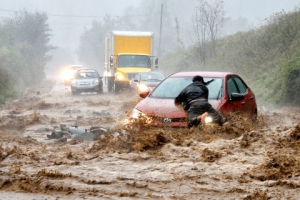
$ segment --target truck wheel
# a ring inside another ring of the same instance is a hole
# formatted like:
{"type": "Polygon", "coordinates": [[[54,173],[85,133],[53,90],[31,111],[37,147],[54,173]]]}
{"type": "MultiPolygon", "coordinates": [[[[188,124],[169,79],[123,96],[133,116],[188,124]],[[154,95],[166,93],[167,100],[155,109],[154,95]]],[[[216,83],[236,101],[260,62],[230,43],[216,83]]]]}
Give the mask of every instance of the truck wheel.
{"type": "Polygon", "coordinates": [[[111,78],[108,78],[108,92],[113,92],[114,80],[112,79],[111,81],[111,78]]]}
{"type": "Polygon", "coordinates": [[[121,88],[119,84],[117,83],[115,83],[115,90],[114,88],[115,92],[114,90],[115,94],[116,94],[120,92],[121,88]]]}

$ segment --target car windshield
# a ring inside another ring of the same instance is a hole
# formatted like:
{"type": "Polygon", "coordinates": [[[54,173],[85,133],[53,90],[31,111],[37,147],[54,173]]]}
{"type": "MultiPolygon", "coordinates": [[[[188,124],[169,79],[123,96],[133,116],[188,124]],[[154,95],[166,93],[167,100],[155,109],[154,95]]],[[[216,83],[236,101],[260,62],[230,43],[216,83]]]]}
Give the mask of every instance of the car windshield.
{"type": "Polygon", "coordinates": [[[150,60],[149,56],[141,55],[120,55],[118,58],[118,67],[138,67],[147,68],[151,68],[150,60]]]}
{"type": "Polygon", "coordinates": [[[98,74],[99,73],[93,72],[79,72],[75,74],[75,79],[86,79],[97,78],[99,77],[98,74]]]}
{"type": "Polygon", "coordinates": [[[142,73],[140,78],[142,82],[143,81],[160,81],[164,79],[164,75],[159,73],[142,73]]]}
{"type": "MultiPolygon", "coordinates": [[[[166,79],[151,93],[150,97],[159,98],[167,98],[172,99],[176,98],[181,91],[188,85],[192,82],[192,78],[194,77],[170,77],[166,79]]],[[[214,79],[211,83],[207,85],[207,86],[209,90],[209,99],[219,99],[221,98],[223,94],[222,89],[222,79],[220,78],[212,78],[204,77],[204,81],[206,82],[211,80],[214,79]]]]}

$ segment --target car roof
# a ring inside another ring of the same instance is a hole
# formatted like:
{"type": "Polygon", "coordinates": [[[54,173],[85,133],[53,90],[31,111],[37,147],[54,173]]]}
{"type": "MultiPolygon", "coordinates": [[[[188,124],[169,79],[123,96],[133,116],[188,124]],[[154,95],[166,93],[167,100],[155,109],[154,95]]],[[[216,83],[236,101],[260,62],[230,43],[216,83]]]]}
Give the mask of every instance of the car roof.
{"type": "Polygon", "coordinates": [[[77,73],[82,72],[97,72],[97,70],[91,69],[80,69],[82,70],[78,70],[77,73]]]}
{"type": "Polygon", "coordinates": [[[194,71],[190,72],[179,72],[171,74],[169,77],[185,77],[183,76],[190,77],[188,76],[192,77],[198,75],[205,77],[214,77],[218,78],[216,77],[222,78],[228,75],[235,75],[235,73],[228,72],[212,71],[194,71]]]}
{"type": "Polygon", "coordinates": [[[149,71],[151,72],[141,72],[138,74],[162,74],[163,76],[163,73],[159,72],[149,71]]]}

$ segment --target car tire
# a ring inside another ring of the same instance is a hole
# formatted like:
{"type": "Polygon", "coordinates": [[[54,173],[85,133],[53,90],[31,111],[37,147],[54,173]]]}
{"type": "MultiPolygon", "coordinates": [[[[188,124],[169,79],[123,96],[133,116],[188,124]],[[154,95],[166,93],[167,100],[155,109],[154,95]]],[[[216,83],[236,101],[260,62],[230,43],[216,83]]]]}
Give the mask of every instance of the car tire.
{"type": "Polygon", "coordinates": [[[254,113],[254,115],[252,119],[253,124],[254,123],[257,123],[258,121],[258,116],[257,109],[254,113]]]}
{"type": "Polygon", "coordinates": [[[72,95],[77,95],[80,94],[76,91],[72,91],[74,90],[71,91],[72,95]]]}
{"type": "Polygon", "coordinates": [[[102,94],[103,92],[103,87],[99,86],[99,90],[95,91],[98,93],[96,94],[102,94]]]}

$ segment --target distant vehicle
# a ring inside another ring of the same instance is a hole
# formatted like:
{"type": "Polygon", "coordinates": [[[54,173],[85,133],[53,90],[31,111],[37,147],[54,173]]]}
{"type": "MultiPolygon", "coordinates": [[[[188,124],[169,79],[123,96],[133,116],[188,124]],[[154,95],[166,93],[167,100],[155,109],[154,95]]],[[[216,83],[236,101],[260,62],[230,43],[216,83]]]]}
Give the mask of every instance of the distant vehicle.
{"type": "Polygon", "coordinates": [[[153,54],[154,34],[151,32],[127,31],[111,31],[106,35],[105,40],[105,68],[103,77],[105,78],[105,82],[107,85],[108,91],[117,93],[126,88],[130,88],[129,81],[133,79],[136,74],[142,72],[148,72],[153,69],[158,67],[158,59],[153,54]]]}
{"type": "Polygon", "coordinates": [[[165,78],[163,74],[159,72],[143,72],[135,75],[134,79],[130,81],[130,86],[135,89],[136,89],[138,93],[144,92],[150,90],[148,91],[152,91],[155,86],[157,85],[165,78]]]}
{"type": "Polygon", "coordinates": [[[64,69],[63,73],[62,71],[62,76],[64,83],[64,84],[68,85],[70,84],[72,79],[74,78],[75,73],[79,70],[85,69],[84,68],[84,66],[82,65],[71,65],[64,69]]]}
{"type": "Polygon", "coordinates": [[[79,70],[76,72],[74,77],[71,82],[71,91],[73,95],[78,94],[82,92],[94,92],[99,93],[97,94],[103,93],[103,85],[102,78],[99,74],[98,71],[91,69],[82,69],[84,70],[79,70]]]}
{"type": "Polygon", "coordinates": [[[140,93],[140,97],[144,98],[135,107],[132,113],[131,120],[137,119],[140,115],[146,118],[145,122],[149,125],[156,125],[154,126],[166,125],[174,127],[187,127],[187,115],[184,110],[179,108],[174,105],[174,99],[185,87],[191,83],[194,76],[199,75],[203,77],[205,82],[213,80],[208,86],[209,92],[208,100],[211,105],[220,112],[223,116],[227,117],[232,112],[238,112],[245,115],[251,119],[257,119],[257,106],[255,96],[251,89],[247,85],[240,76],[234,73],[220,72],[200,72],[179,72],[170,75],[161,82],[152,92],[148,91],[140,93]]]}

